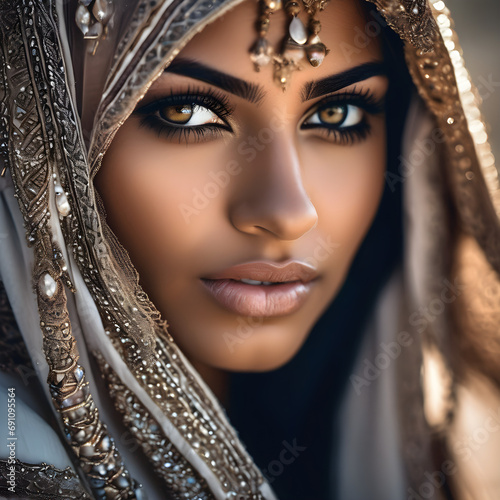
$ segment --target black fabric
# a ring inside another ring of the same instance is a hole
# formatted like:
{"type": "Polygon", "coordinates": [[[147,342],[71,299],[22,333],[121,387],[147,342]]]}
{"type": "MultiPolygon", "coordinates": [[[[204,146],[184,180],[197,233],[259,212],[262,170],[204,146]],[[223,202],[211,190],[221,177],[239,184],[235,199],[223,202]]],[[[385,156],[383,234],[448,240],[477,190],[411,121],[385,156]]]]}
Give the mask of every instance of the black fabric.
{"type": "MultiPolygon", "coordinates": [[[[336,470],[336,454],[341,430],[338,423],[338,410],[361,342],[362,332],[371,313],[378,294],[390,275],[401,259],[403,246],[401,182],[387,182],[375,220],[357,254],[344,285],[330,306],[317,323],[299,353],[288,364],[272,372],[256,374],[235,374],[231,376],[231,389],[228,413],[242,440],[281,500],[335,500],[337,496],[331,485],[337,481],[331,475],[331,470],[336,470]]],[[[386,58],[390,71],[390,85],[387,97],[388,173],[398,174],[402,130],[413,86],[405,65],[400,40],[388,29],[384,36],[386,58]]],[[[364,476],[360,470],[360,482],[364,476]]]]}

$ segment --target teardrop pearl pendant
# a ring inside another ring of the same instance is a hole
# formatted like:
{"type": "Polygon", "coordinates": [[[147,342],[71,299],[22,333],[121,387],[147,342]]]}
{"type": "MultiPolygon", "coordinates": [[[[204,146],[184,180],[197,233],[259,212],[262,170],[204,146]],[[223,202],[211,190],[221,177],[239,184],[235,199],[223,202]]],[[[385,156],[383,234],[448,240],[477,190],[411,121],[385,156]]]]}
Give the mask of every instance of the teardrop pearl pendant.
{"type": "Polygon", "coordinates": [[[99,42],[106,37],[108,25],[113,13],[113,0],[79,0],[79,4],[76,10],[75,21],[78,27],[86,40],[94,40],[92,52],[95,55],[99,42]]]}
{"type": "Polygon", "coordinates": [[[321,29],[321,22],[314,17],[326,7],[328,0],[259,0],[259,20],[256,27],[260,36],[250,50],[250,58],[254,65],[256,72],[273,61],[274,69],[274,79],[285,91],[289,83],[292,72],[300,69],[300,63],[305,59],[314,67],[320,66],[329,51],[321,41],[318,34],[321,29]],[[269,28],[271,15],[282,8],[290,18],[288,26],[288,32],[285,36],[280,53],[274,51],[266,38],[269,28]],[[304,24],[300,16],[303,10],[309,17],[308,23],[304,24]]]}
{"type": "Polygon", "coordinates": [[[302,45],[306,43],[308,37],[306,28],[301,20],[297,17],[293,17],[289,27],[289,32],[290,36],[297,44],[302,45]]]}

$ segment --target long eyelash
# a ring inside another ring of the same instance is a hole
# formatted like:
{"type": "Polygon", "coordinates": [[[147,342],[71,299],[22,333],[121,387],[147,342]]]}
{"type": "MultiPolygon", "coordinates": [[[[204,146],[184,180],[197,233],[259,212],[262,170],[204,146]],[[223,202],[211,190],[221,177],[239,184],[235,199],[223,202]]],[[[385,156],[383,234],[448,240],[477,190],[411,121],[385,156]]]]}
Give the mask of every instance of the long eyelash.
{"type": "Polygon", "coordinates": [[[329,138],[333,138],[333,142],[334,142],[342,146],[347,146],[353,144],[358,141],[361,141],[367,138],[371,131],[371,126],[367,122],[363,122],[359,124],[359,125],[342,129],[327,129],[329,128],[324,129],[324,134],[329,138]]]}
{"type": "Polygon", "coordinates": [[[196,142],[202,142],[205,140],[210,140],[223,135],[223,134],[226,129],[219,125],[213,124],[208,124],[200,126],[186,127],[177,127],[168,125],[159,118],[154,115],[148,115],[143,117],[139,125],[141,127],[146,127],[155,132],[159,138],[171,139],[178,138],[179,145],[183,142],[188,143],[190,139],[194,137],[196,142]]]}
{"type": "Polygon", "coordinates": [[[352,90],[340,92],[326,97],[314,105],[311,109],[319,109],[324,105],[330,103],[336,103],[357,105],[370,114],[379,114],[385,111],[385,98],[378,98],[368,89],[358,91],[356,86],[352,90]]]}
{"type": "Polygon", "coordinates": [[[230,116],[234,110],[230,105],[228,97],[224,94],[213,89],[205,89],[188,87],[187,91],[180,94],[171,90],[170,95],[163,97],[136,109],[133,113],[142,116],[140,126],[149,128],[157,133],[158,137],[169,139],[178,138],[180,143],[184,142],[189,143],[190,139],[195,138],[195,142],[202,142],[205,140],[211,140],[222,135],[224,130],[232,130],[228,123],[227,125],[226,117],[230,116]],[[182,105],[183,104],[193,104],[205,107],[216,114],[219,118],[225,122],[226,126],[218,124],[210,124],[182,127],[168,124],[155,114],[162,108],[168,106],[182,105]]]}
{"type": "Polygon", "coordinates": [[[133,112],[141,115],[153,113],[166,106],[172,106],[190,103],[208,107],[218,115],[221,119],[233,113],[234,109],[230,106],[229,99],[225,94],[214,89],[203,89],[196,87],[188,87],[187,91],[182,93],[177,93],[171,90],[170,94],[138,108],[133,112]]]}

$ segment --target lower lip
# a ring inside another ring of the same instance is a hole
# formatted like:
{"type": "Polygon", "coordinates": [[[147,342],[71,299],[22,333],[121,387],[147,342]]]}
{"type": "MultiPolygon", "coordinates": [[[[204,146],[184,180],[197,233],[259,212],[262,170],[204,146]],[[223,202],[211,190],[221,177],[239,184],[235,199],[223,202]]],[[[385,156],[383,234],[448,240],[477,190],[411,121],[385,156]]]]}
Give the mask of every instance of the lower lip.
{"type": "Polygon", "coordinates": [[[215,300],[225,308],[242,316],[253,317],[275,317],[291,314],[301,307],[307,298],[313,283],[292,282],[273,285],[252,285],[229,279],[220,279],[214,280],[202,279],[203,284],[215,300]]]}

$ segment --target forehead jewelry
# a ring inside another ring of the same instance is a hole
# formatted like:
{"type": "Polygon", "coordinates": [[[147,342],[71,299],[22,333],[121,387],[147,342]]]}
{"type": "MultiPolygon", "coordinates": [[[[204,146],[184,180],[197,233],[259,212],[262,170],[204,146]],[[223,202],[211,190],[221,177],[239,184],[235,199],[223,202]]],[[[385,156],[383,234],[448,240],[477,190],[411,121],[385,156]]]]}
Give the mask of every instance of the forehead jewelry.
{"type": "Polygon", "coordinates": [[[78,27],[84,36],[84,39],[90,40],[94,40],[94,44],[92,53],[95,54],[100,40],[106,37],[108,28],[108,24],[113,12],[113,7],[112,0],[79,0],[75,16],[75,20],[78,27]]]}
{"type": "Polygon", "coordinates": [[[300,68],[300,64],[305,58],[314,67],[320,66],[329,51],[321,41],[319,35],[321,24],[316,15],[326,7],[328,0],[258,0],[259,15],[256,25],[258,33],[258,39],[250,50],[250,58],[254,65],[256,71],[272,62],[274,67],[274,81],[286,90],[292,72],[300,68]],[[266,37],[269,30],[271,15],[279,10],[284,10],[289,17],[288,30],[279,53],[273,50],[266,37]],[[303,9],[309,17],[307,28],[298,16],[303,9]]]}

